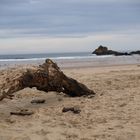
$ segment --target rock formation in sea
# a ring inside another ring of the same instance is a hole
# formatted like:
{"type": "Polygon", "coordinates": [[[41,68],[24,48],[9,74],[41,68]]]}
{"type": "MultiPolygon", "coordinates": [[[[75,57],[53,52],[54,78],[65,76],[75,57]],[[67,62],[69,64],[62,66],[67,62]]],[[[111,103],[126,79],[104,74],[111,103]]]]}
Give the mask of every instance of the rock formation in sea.
{"type": "Polygon", "coordinates": [[[131,55],[136,54],[140,55],[140,50],[136,51],[134,51],[130,52],[131,55]]]}
{"type": "MultiPolygon", "coordinates": [[[[92,54],[101,55],[113,55],[117,56],[124,55],[131,55],[131,53],[125,52],[118,52],[113,50],[109,50],[107,47],[100,45],[99,47],[92,52],[92,54]]],[[[138,50],[138,52],[139,52],[139,51],[138,50]]]]}

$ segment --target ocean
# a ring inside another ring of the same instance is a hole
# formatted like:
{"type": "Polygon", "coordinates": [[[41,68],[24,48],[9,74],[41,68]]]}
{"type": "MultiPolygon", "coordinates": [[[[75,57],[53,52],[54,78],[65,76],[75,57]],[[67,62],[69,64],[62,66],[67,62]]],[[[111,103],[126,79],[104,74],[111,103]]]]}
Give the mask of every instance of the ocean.
{"type": "Polygon", "coordinates": [[[110,55],[98,56],[94,55],[89,52],[78,52],[74,53],[51,53],[33,54],[20,54],[4,55],[0,55],[0,68],[10,67],[24,64],[30,64],[37,65],[42,63],[46,60],[44,59],[51,59],[59,64],[60,67],[90,67],[114,65],[134,64],[140,64],[140,55],[124,56],[116,56],[110,55]]]}
{"type": "Polygon", "coordinates": [[[96,56],[91,54],[92,53],[86,52],[78,52],[76,53],[48,53],[44,54],[46,53],[42,54],[44,53],[40,54],[20,54],[4,55],[0,55],[0,59],[1,63],[3,61],[7,62],[5,61],[33,61],[44,60],[48,58],[55,60],[66,59],[74,59],[87,58],[91,58],[96,56]]]}

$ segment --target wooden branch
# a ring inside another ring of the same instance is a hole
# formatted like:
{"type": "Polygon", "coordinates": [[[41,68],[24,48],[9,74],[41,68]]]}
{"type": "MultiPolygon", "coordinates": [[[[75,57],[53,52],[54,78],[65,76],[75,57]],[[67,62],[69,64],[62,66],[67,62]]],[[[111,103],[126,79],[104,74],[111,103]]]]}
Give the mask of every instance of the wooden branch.
{"type": "Polygon", "coordinates": [[[84,84],[80,83],[74,79],[67,77],[53,61],[49,59],[47,59],[44,64],[43,64],[39,66],[34,70],[31,69],[26,71],[24,74],[12,82],[13,83],[11,87],[9,87],[9,89],[0,96],[0,100],[2,100],[4,98],[11,96],[13,93],[23,89],[27,87],[31,87],[29,88],[35,87],[39,90],[45,91],[46,92],[50,91],[63,92],[66,94],[68,94],[70,96],[80,96],[84,95],[95,94],[92,90],[88,89],[84,84]]]}
{"type": "Polygon", "coordinates": [[[31,115],[35,113],[31,111],[26,110],[28,109],[24,109],[22,110],[11,112],[9,113],[12,115],[18,115],[20,116],[31,115]]]}

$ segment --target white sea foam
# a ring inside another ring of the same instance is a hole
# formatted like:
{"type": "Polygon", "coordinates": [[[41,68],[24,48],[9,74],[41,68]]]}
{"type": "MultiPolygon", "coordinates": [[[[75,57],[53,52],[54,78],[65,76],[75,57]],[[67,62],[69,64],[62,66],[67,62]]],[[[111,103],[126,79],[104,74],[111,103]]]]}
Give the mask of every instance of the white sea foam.
{"type": "Polygon", "coordinates": [[[78,67],[87,66],[85,67],[92,66],[103,66],[112,65],[135,64],[140,64],[140,55],[135,56],[119,56],[107,55],[97,56],[93,54],[87,53],[64,53],[58,54],[53,53],[55,54],[31,54],[13,55],[0,55],[0,69],[6,68],[9,67],[13,67],[16,65],[24,65],[29,64],[38,65],[43,63],[48,58],[53,60],[61,67],[78,67]]]}
{"type": "Polygon", "coordinates": [[[0,59],[0,62],[16,62],[17,61],[19,62],[22,61],[20,62],[25,61],[34,61],[41,60],[45,60],[47,58],[30,58],[28,59],[0,59]]]}
{"type": "Polygon", "coordinates": [[[23,59],[25,58],[20,59],[22,58],[17,59],[19,58],[13,59],[0,59],[0,62],[16,62],[19,61],[17,62],[28,61],[38,61],[47,59],[47,58],[55,60],[63,60],[78,59],[84,59],[97,58],[101,58],[114,57],[111,55],[98,56],[94,55],[91,55],[87,56],[72,56],[58,57],[51,57],[37,58],[27,58],[23,59]]]}

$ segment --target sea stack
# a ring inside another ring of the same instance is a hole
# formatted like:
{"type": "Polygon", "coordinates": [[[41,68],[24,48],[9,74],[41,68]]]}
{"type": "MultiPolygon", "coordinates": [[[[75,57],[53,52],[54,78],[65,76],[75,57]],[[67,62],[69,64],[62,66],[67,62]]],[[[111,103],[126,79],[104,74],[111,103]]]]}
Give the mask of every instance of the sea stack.
{"type": "Polygon", "coordinates": [[[113,55],[117,56],[122,55],[132,55],[126,52],[118,52],[113,50],[109,50],[108,47],[100,45],[99,47],[92,52],[92,54],[101,55],[113,55]]]}

